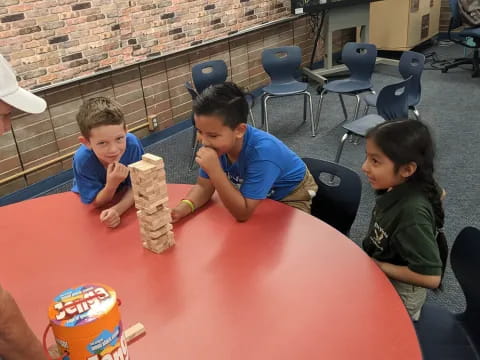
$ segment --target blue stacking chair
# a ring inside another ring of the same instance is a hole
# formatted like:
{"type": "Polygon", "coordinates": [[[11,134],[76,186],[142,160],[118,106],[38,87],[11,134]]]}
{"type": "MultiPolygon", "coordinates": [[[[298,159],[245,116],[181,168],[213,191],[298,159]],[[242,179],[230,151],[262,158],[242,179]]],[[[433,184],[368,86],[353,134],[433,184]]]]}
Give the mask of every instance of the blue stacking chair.
{"type": "Polygon", "coordinates": [[[344,144],[349,135],[353,135],[365,137],[369,129],[370,129],[383,122],[399,119],[406,119],[408,116],[408,108],[407,103],[408,95],[407,90],[408,84],[412,79],[411,77],[398,83],[386,86],[381,90],[378,96],[377,105],[378,114],[372,114],[366,115],[358,119],[343,125],[346,132],[341,139],[339,147],[336,154],[335,163],[338,163],[343,149],[344,144]]]}
{"type": "MultiPolygon", "coordinates": [[[[194,86],[188,81],[184,84],[186,88],[193,100],[209,86],[223,83],[227,80],[228,74],[228,69],[226,63],[222,60],[212,60],[197,64],[192,67],[192,78],[194,86]]],[[[192,154],[190,162],[189,169],[193,168],[196,153],[198,149],[199,145],[197,141],[196,130],[193,115],[192,113],[191,119],[193,127],[192,150],[192,154]]],[[[253,117],[252,109],[254,101],[253,96],[247,94],[246,98],[249,105],[249,113],[252,124],[255,128],[255,121],[253,117]]]]}
{"type": "MultiPolygon", "coordinates": [[[[407,102],[410,110],[414,113],[416,119],[420,121],[420,113],[416,107],[421,99],[421,77],[424,69],[425,61],[425,57],[423,54],[411,51],[404,51],[399,62],[399,71],[402,77],[405,79],[412,77],[407,88],[408,98],[407,102]]],[[[363,98],[366,104],[364,115],[368,113],[369,107],[376,107],[377,98],[377,94],[369,94],[363,98]]]]}
{"type": "Polygon", "coordinates": [[[325,84],[320,95],[319,104],[316,116],[316,123],[315,130],[318,129],[324,96],[329,93],[338,93],[345,118],[348,121],[348,115],[342,95],[356,96],[357,102],[354,114],[353,120],[357,119],[360,105],[360,98],[359,94],[368,91],[373,93],[371,79],[374,69],[376,60],[377,52],[376,46],[372,44],[362,43],[357,43],[349,42],[342,48],[342,62],[346,65],[350,72],[350,77],[346,79],[330,81],[325,84]]]}
{"type": "Polygon", "coordinates": [[[352,225],[355,219],[359,205],[361,197],[362,184],[359,175],[354,171],[342,165],[323,160],[308,158],[302,158],[314,178],[318,186],[317,194],[312,200],[311,214],[335,228],[339,231],[348,236],[352,225]],[[339,181],[331,181],[336,177],[339,181]]]}
{"type": "MultiPolygon", "coordinates": [[[[192,67],[192,78],[197,94],[203,93],[201,92],[211,85],[221,84],[227,80],[228,74],[228,69],[226,63],[222,60],[212,60],[197,64],[192,67]]],[[[247,94],[246,98],[249,105],[249,113],[252,124],[255,128],[255,121],[253,116],[252,109],[254,102],[252,95],[247,94]]]]}
{"type": "Polygon", "coordinates": [[[442,72],[445,73],[452,68],[467,64],[472,64],[473,68],[472,77],[478,77],[480,74],[480,61],[479,57],[480,39],[480,27],[467,27],[458,32],[452,32],[452,30],[456,29],[462,25],[462,20],[458,5],[458,0],[450,0],[451,17],[448,32],[448,36],[450,40],[463,46],[473,49],[473,56],[469,58],[462,58],[456,59],[442,68],[442,72]],[[467,38],[473,39],[473,45],[467,41],[467,38]]]}
{"type": "Polygon", "coordinates": [[[453,314],[443,308],[433,304],[424,304],[419,321],[414,323],[425,360],[457,359],[468,360],[480,360],[480,260],[480,230],[473,227],[465,227],[458,235],[453,245],[450,256],[451,267],[463,291],[466,301],[466,310],[459,314],[453,314]]]}
{"type": "Polygon", "coordinates": [[[192,67],[192,79],[196,90],[198,94],[202,93],[204,89],[212,85],[220,84],[226,81],[228,76],[228,69],[226,63],[222,60],[212,60],[197,64],[192,67]]]}
{"type": "Polygon", "coordinates": [[[265,49],[262,54],[262,64],[264,69],[271,79],[271,83],[267,86],[263,88],[262,103],[262,128],[265,124],[266,131],[269,132],[267,105],[268,99],[275,97],[280,97],[298,95],[304,95],[304,103],[303,120],[306,121],[307,111],[307,101],[309,105],[312,130],[312,136],[315,136],[314,125],[313,111],[311,95],[307,90],[308,84],[303,82],[297,81],[294,76],[301,64],[301,49],[297,46],[287,46],[271,49],[265,49]]]}

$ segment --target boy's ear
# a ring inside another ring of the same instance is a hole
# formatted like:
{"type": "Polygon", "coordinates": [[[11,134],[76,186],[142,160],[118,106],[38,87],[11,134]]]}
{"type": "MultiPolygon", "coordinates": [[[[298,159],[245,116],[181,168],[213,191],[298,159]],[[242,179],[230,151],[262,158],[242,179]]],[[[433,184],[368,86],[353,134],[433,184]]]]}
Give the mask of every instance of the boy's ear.
{"type": "Polygon", "coordinates": [[[91,146],[89,140],[85,137],[81,135],[78,138],[79,142],[84,145],[88,148],[91,149],[91,146]]]}
{"type": "Polygon", "coordinates": [[[412,161],[405,165],[401,166],[400,170],[400,174],[403,178],[407,178],[411,176],[415,173],[417,169],[417,165],[416,163],[412,161]]]}
{"type": "Polygon", "coordinates": [[[247,129],[247,124],[245,123],[241,123],[236,127],[234,131],[236,136],[240,138],[241,137],[243,137],[247,129]]]}

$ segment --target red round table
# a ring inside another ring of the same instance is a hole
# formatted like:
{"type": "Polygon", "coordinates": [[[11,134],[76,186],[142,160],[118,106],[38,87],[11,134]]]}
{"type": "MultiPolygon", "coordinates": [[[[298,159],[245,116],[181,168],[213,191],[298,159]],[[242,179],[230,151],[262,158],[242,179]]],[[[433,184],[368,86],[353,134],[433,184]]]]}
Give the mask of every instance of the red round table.
{"type": "MultiPolygon", "coordinates": [[[[0,283],[13,294],[35,332],[39,337],[47,324],[47,309],[54,296],[63,290],[79,284],[97,282],[104,283],[116,289],[122,302],[121,311],[125,327],[142,321],[148,333],[129,347],[130,358],[139,360],[160,359],[348,359],[421,359],[421,353],[413,326],[398,296],[386,277],[356,244],[329,226],[313,217],[280,203],[268,200],[261,203],[252,219],[245,223],[237,223],[219,201],[215,200],[190,218],[174,226],[176,246],[159,256],[144,249],[141,245],[136,215],[133,209],[123,216],[121,227],[109,230],[98,221],[98,210],[82,204],[75,193],[61,193],[0,208],[0,283]]],[[[170,206],[176,204],[188,191],[189,185],[169,185],[170,206]]]]}

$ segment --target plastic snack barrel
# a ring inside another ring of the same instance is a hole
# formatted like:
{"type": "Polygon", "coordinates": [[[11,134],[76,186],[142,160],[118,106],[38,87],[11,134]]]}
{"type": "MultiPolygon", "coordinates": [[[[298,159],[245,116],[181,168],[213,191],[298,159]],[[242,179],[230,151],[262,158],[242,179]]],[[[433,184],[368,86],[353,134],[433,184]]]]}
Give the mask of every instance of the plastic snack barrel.
{"type": "Polygon", "coordinates": [[[65,290],[55,297],[48,310],[49,323],[44,336],[44,347],[46,351],[46,334],[51,326],[60,355],[59,360],[129,360],[127,345],[123,332],[119,308],[119,303],[116,293],[111,287],[101,284],[88,284],[65,290]]]}

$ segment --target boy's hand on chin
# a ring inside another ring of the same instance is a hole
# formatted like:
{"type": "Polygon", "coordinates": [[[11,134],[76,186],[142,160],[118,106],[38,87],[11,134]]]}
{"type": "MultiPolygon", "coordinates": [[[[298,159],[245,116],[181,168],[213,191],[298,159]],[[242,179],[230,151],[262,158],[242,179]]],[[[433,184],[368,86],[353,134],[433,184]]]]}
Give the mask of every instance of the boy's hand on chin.
{"type": "Polygon", "coordinates": [[[222,168],[221,166],[217,152],[212,148],[204,146],[199,149],[196,155],[195,160],[204,171],[209,175],[222,168]]]}
{"type": "Polygon", "coordinates": [[[128,167],[118,162],[113,162],[115,163],[110,163],[107,168],[107,171],[106,180],[108,184],[116,185],[117,186],[128,177],[129,171],[128,167]]]}

